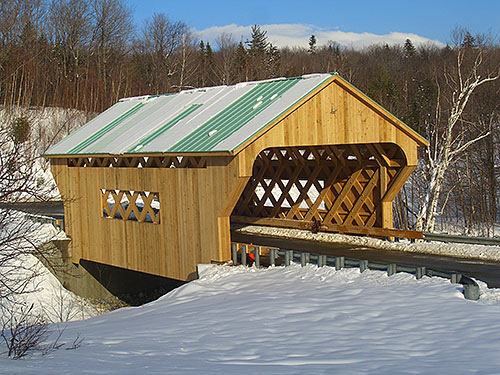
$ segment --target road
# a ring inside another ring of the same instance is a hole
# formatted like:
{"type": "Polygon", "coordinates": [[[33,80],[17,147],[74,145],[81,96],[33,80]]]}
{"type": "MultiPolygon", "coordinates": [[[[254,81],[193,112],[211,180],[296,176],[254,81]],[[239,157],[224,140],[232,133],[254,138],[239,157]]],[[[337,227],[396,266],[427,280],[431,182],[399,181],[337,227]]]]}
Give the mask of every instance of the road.
{"type": "Polygon", "coordinates": [[[12,209],[22,211],[27,213],[41,215],[51,217],[58,219],[64,219],[64,207],[62,201],[45,201],[43,202],[28,202],[4,203],[0,203],[0,209],[12,209]]]}
{"type": "MultiPolygon", "coordinates": [[[[273,246],[283,249],[302,251],[307,251],[312,253],[361,259],[366,259],[371,261],[416,266],[421,266],[438,270],[459,272],[486,282],[491,287],[500,288],[500,263],[469,259],[417,254],[366,248],[354,248],[343,245],[312,242],[295,239],[282,239],[257,236],[232,232],[232,241],[247,243],[264,246],[273,246]]],[[[9,208],[31,213],[62,219],[64,215],[63,201],[51,201],[49,202],[35,202],[17,203],[6,206],[0,204],[0,208],[9,208]]]]}

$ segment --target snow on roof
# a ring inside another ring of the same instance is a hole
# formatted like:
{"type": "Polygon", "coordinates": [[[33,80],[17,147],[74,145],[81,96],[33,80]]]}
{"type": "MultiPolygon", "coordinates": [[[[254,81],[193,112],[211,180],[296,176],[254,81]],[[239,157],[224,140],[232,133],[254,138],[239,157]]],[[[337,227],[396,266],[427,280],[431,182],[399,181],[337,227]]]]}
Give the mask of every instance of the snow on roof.
{"type": "Polygon", "coordinates": [[[333,73],[307,75],[291,78],[282,78],[253,82],[245,82],[230,86],[222,86],[187,90],[173,94],[135,97],[122,99],[107,110],[48,150],[44,155],[110,154],[114,155],[144,153],[231,152],[259,131],[267,126],[277,117],[331,77],[333,73]]]}

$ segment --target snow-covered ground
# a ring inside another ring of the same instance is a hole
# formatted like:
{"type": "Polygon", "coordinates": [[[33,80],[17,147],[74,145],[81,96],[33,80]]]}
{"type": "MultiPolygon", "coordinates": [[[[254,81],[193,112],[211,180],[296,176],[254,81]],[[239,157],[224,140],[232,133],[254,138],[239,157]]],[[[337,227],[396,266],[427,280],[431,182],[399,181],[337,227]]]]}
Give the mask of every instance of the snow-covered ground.
{"type": "MultiPolygon", "coordinates": [[[[99,315],[97,309],[83,299],[64,288],[57,279],[29,250],[31,245],[27,244],[24,236],[28,237],[34,246],[39,246],[51,240],[67,238],[65,234],[50,224],[44,224],[33,222],[22,213],[11,210],[0,210],[0,215],[9,215],[11,222],[0,233],[0,241],[4,236],[15,235],[22,238],[9,244],[13,247],[23,249],[23,254],[13,257],[9,257],[9,249],[1,249],[0,256],[3,260],[0,265],[0,275],[7,277],[12,280],[19,280],[22,284],[24,293],[11,295],[7,298],[0,293],[0,330],[3,325],[8,325],[12,316],[19,318],[25,312],[29,310],[33,320],[40,318],[46,322],[58,322],[84,319],[99,315]]],[[[10,282],[2,290],[15,285],[10,282]]]]}
{"type": "MultiPolygon", "coordinates": [[[[410,274],[398,274],[389,278],[384,272],[347,269],[338,271],[329,267],[318,268],[312,265],[262,269],[209,265],[200,269],[200,278],[173,291],[154,302],[140,307],[120,309],[85,321],[67,323],[60,342],[70,343],[77,337],[83,338],[82,346],[74,350],[57,350],[45,355],[35,353],[22,360],[0,359],[0,372],[14,374],[84,373],[89,374],[325,374],[391,374],[408,373],[435,374],[500,373],[500,291],[485,289],[479,302],[465,300],[458,286],[439,278],[425,278],[418,281],[410,274]]],[[[56,332],[61,325],[55,325],[50,328],[56,332]]]]}

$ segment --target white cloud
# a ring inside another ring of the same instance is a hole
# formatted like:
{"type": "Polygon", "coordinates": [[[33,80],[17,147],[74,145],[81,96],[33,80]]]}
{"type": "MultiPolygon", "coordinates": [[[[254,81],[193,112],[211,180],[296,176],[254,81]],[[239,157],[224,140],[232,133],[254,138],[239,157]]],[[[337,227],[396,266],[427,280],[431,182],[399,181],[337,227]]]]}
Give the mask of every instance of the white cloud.
{"type": "MultiPolygon", "coordinates": [[[[438,46],[444,46],[443,42],[426,38],[413,33],[393,32],[386,34],[363,33],[347,32],[336,30],[321,28],[313,25],[297,24],[267,24],[260,27],[266,31],[270,42],[279,47],[308,47],[309,37],[313,34],[316,36],[318,45],[325,45],[330,41],[334,41],[341,45],[358,49],[374,44],[404,44],[405,40],[409,38],[416,46],[423,44],[434,44],[438,46]]],[[[244,42],[250,38],[251,30],[251,26],[244,26],[233,24],[222,26],[215,26],[200,30],[193,29],[193,31],[197,37],[204,40],[213,41],[222,33],[231,34],[237,43],[241,40],[244,42]]]]}

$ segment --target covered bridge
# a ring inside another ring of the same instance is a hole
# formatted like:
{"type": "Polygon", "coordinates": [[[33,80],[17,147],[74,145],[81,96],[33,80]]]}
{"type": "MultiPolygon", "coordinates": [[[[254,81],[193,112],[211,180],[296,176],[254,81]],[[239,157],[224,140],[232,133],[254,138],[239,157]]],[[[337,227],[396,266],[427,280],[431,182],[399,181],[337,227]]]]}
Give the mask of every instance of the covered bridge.
{"type": "Polygon", "coordinates": [[[230,222],[248,222],[309,228],[314,225],[324,230],[342,230],[355,233],[377,233],[377,228],[392,228],[392,201],[416,165],[418,147],[427,145],[427,141],[335,73],[304,76],[189,90],[173,94],[138,97],[123,99],[48,150],[44,156],[50,159],[51,169],[65,203],[65,228],[72,241],[74,263],[82,259],[183,280],[189,279],[196,268],[196,263],[230,260],[230,222]]]}

